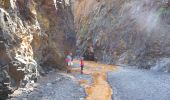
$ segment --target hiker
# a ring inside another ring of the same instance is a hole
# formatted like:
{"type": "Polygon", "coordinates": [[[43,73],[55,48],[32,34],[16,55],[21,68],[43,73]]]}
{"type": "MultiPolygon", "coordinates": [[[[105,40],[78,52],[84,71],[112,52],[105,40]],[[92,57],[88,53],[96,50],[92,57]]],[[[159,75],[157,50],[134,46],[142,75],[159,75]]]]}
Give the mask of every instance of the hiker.
{"type": "Polygon", "coordinates": [[[66,57],[65,61],[67,64],[67,73],[70,73],[71,71],[71,66],[73,65],[72,60],[73,60],[72,57],[72,53],[69,53],[66,57]]]}
{"type": "Polygon", "coordinates": [[[82,74],[83,74],[84,62],[84,58],[82,57],[81,56],[80,61],[81,73],[82,74]]]}

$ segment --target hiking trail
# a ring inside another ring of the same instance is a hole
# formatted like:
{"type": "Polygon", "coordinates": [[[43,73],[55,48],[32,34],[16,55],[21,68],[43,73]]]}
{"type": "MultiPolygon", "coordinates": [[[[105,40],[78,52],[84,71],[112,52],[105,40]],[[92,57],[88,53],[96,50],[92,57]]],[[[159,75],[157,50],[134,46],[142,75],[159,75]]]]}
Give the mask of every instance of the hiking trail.
{"type": "Polygon", "coordinates": [[[84,74],[80,74],[80,67],[79,63],[81,63],[77,60],[74,60],[73,63],[74,63],[72,69],[71,73],[67,73],[59,71],[51,71],[47,76],[43,77],[36,83],[32,84],[32,86],[21,88],[15,91],[14,94],[10,95],[12,96],[11,100],[20,100],[24,99],[29,100],[111,100],[112,94],[112,90],[110,86],[107,81],[107,72],[114,71],[117,69],[117,68],[111,65],[99,64],[95,62],[89,61],[85,61],[84,64],[85,64],[84,69],[84,74]]]}
{"type": "MultiPolygon", "coordinates": [[[[89,61],[85,61],[84,74],[86,75],[90,75],[88,76],[92,77],[92,82],[90,82],[86,79],[80,79],[79,82],[85,89],[85,90],[87,94],[86,100],[111,100],[112,92],[112,90],[110,86],[107,81],[107,73],[111,71],[115,71],[117,69],[116,66],[111,65],[101,64],[95,62],[89,61]]],[[[78,68],[73,68],[72,71],[74,73],[80,73],[80,68],[76,67],[78,68]]],[[[78,61],[74,61],[75,65],[76,64],[80,63],[78,61]]]]}

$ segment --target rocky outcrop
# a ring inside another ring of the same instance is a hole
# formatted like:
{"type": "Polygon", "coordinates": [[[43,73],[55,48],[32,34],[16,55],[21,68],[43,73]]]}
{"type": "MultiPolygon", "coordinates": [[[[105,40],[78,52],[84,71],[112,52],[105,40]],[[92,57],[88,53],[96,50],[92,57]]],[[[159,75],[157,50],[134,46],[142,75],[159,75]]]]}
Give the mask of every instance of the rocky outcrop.
{"type": "MultiPolygon", "coordinates": [[[[47,41],[47,46],[44,50],[42,54],[43,57],[40,58],[42,58],[41,65],[44,66],[58,67],[58,68],[62,69],[63,66],[61,66],[63,61],[64,61],[64,52],[67,50],[74,51],[75,44],[76,42],[75,37],[74,24],[73,15],[71,9],[71,4],[69,0],[63,1],[65,0],[41,0],[43,1],[36,0],[37,8],[37,18],[41,28],[41,32],[46,35],[47,41]],[[60,66],[62,67],[59,67],[60,66]]],[[[40,50],[35,50],[35,54],[38,51],[40,50]]],[[[32,46],[35,47],[36,47],[36,45],[32,46]]]]}
{"type": "Polygon", "coordinates": [[[36,80],[43,68],[56,67],[54,68],[64,69],[63,56],[64,58],[64,51],[68,49],[69,50],[74,47],[75,41],[75,36],[73,20],[73,16],[71,10],[71,6],[70,2],[61,0],[0,0],[0,69],[0,99],[4,99],[10,91],[15,89],[22,85],[24,86],[28,83],[32,82],[31,80],[37,81],[36,80]]]}
{"type": "MultiPolygon", "coordinates": [[[[20,86],[20,82],[23,81],[32,80],[36,78],[38,74],[37,67],[38,67],[37,63],[34,58],[31,43],[33,39],[33,34],[39,34],[40,32],[40,28],[38,24],[33,24],[33,20],[37,21],[37,19],[32,17],[36,16],[34,15],[30,12],[29,6],[27,6],[23,3],[20,1],[15,2],[3,0],[1,0],[0,17],[0,34],[1,50],[0,63],[1,71],[1,80],[0,82],[3,88],[5,88],[4,85],[7,85],[9,89],[9,87],[13,87],[12,90],[17,88],[20,86]],[[29,14],[26,14],[29,16],[25,17],[25,14],[22,13],[24,12],[29,14]],[[18,4],[18,7],[23,6],[20,8],[16,8],[18,4]],[[26,9],[22,8],[23,7],[29,7],[26,9]],[[4,81],[4,80],[9,80],[5,82],[4,81]],[[27,11],[22,11],[22,10],[26,10],[27,11]]],[[[0,94],[4,93],[6,93],[1,90],[2,91],[0,94]]]]}
{"type": "MultiPolygon", "coordinates": [[[[82,53],[86,50],[89,45],[94,45],[95,56],[101,61],[106,63],[115,64],[124,64],[138,67],[139,68],[144,68],[149,69],[150,67],[157,66],[158,62],[162,59],[168,59],[170,56],[170,44],[169,46],[170,41],[169,36],[170,38],[170,25],[169,21],[170,17],[170,10],[168,0],[163,0],[165,1],[160,0],[154,1],[156,0],[127,0],[129,1],[121,0],[75,0],[74,7],[74,14],[77,36],[77,45],[82,53]]],[[[168,65],[166,69],[170,69],[168,65]]]]}

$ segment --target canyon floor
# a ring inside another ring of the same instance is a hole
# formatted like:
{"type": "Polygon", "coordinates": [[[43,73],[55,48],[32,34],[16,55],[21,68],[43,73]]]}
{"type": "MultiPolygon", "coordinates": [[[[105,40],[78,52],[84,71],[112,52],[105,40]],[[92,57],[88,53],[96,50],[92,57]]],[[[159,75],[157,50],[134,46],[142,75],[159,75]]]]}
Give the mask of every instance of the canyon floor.
{"type": "Polygon", "coordinates": [[[94,62],[86,61],[85,64],[84,70],[84,74],[80,74],[80,71],[79,62],[75,60],[72,69],[71,73],[70,73],[51,71],[47,76],[43,77],[36,83],[26,89],[20,89],[16,91],[15,92],[12,96],[11,100],[169,100],[170,96],[170,75],[168,74],[136,69],[127,69],[116,66],[110,65],[101,64],[94,62]]]}
{"type": "Polygon", "coordinates": [[[120,68],[117,72],[111,73],[108,74],[108,80],[114,91],[112,98],[112,100],[170,100],[170,75],[167,73],[156,72],[152,71],[135,69],[130,69],[120,68]]]}

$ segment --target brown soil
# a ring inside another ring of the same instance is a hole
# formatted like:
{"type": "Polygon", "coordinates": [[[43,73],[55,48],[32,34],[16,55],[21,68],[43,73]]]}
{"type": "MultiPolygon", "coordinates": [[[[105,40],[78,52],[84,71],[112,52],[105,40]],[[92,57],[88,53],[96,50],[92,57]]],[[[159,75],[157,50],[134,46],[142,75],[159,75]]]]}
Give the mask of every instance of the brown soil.
{"type": "MultiPolygon", "coordinates": [[[[90,75],[93,79],[93,83],[91,84],[89,84],[88,80],[84,80],[84,79],[79,81],[79,83],[83,86],[84,86],[85,89],[87,94],[86,100],[111,100],[112,92],[112,90],[110,86],[107,81],[107,72],[111,71],[115,71],[117,68],[116,66],[110,65],[100,64],[93,62],[89,61],[85,61],[84,74],[86,74],[90,75]]],[[[74,73],[80,72],[80,68],[73,68],[72,71],[74,73]]],[[[74,63],[79,63],[78,61],[74,61],[74,63]]]]}

